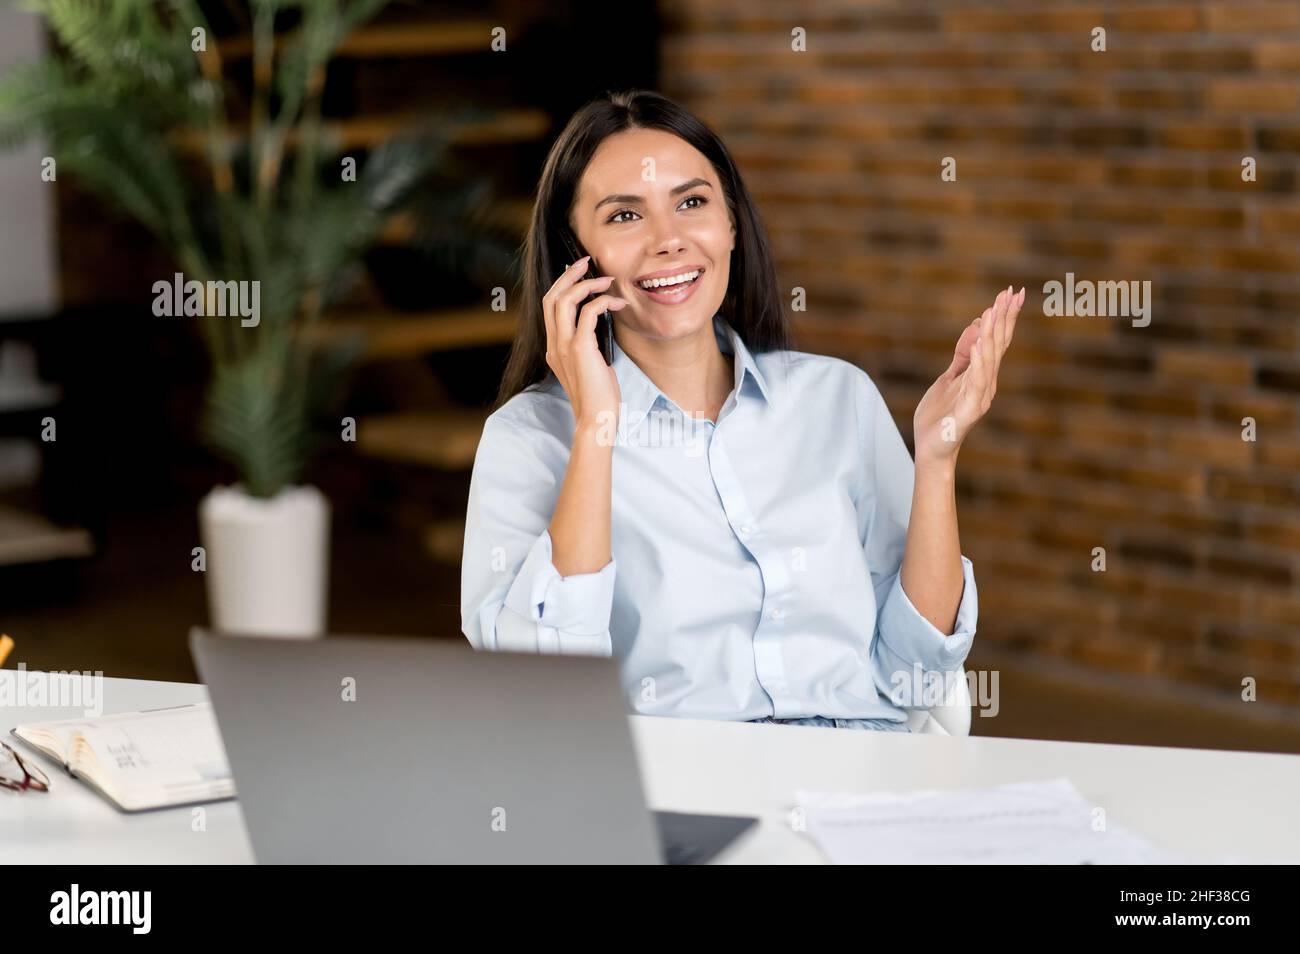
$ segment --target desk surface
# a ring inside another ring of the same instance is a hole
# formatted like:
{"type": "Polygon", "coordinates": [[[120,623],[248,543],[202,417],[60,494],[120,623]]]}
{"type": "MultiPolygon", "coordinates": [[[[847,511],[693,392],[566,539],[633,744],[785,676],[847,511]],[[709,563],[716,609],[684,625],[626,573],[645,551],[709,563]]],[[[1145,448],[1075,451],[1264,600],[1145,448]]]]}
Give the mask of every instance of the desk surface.
{"type": "MultiPolygon", "coordinates": [[[[954,737],[634,716],[631,720],[650,806],[655,809],[759,816],[762,822],[718,860],[737,863],[819,863],[825,859],[806,837],[790,829],[795,790],[858,791],[978,787],[1067,776],[1085,797],[1106,808],[1109,819],[1144,835],[1159,846],[1200,856],[1281,861],[1300,858],[1300,826],[1293,823],[1300,794],[1300,755],[972,737],[954,737]]],[[[52,772],[49,794],[0,792],[0,846],[6,863],[248,863],[253,858],[237,800],[206,805],[206,830],[194,832],[191,806],[126,816],[67,774],[52,772]]],[[[207,700],[203,685],[105,678],[103,708],[105,714],[207,700]]],[[[5,739],[14,725],[82,716],[80,710],[0,708],[0,728],[5,739]]]]}

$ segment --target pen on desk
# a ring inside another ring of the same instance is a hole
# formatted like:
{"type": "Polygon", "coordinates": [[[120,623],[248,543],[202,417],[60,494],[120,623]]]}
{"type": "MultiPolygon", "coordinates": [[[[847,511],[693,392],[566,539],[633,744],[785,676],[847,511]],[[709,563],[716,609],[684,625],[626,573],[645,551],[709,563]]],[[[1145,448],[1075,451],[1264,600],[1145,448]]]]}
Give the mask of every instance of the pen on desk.
{"type": "Polygon", "coordinates": [[[2,666],[13,647],[14,643],[13,639],[6,634],[0,634],[0,666],[2,666]]]}

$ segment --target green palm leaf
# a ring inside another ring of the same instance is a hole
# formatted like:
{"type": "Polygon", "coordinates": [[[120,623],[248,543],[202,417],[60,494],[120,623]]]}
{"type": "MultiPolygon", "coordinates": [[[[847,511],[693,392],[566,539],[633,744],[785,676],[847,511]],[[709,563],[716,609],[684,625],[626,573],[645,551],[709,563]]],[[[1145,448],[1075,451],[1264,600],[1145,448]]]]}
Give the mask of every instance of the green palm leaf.
{"type": "Polygon", "coordinates": [[[313,428],[332,397],[336,398],[360,343],[348,342],[326,353],[305,345],[304,327],[343,289],[356,261],[396,209],[406,206],[433,169],[447,162],[447,137],[424,133],[371,150],[356,182],[340,182],[339,156],[322,148],[318,95],[320,77],[341,40],[385,6],[388,0],[252,0],[261,59],[273,62],[272,88],[256,93],[266,112],[255,141],[243,142],[228,129],[224,104],[228,92],[191,47],[191,29],[208,25],[197,0],[30,0],[25,4],[45,17],[63,53],[10,71],[0,82],[0,147],[9,148],[40,135],[64,171],[147,227],[171,251],[188,280],[258,281],[261,315],[256,327],[242,327],[236,318],[197,318],[214,361],[200,431],[214,450],[233,463],[250,493],[268,497],[299,478],[319,440],[313,428]],[[265,45],[277,22],[297,23],[275,54],[265,45]],[[289,163],[278,161],[290,142],[298,143],[289,163]]]}

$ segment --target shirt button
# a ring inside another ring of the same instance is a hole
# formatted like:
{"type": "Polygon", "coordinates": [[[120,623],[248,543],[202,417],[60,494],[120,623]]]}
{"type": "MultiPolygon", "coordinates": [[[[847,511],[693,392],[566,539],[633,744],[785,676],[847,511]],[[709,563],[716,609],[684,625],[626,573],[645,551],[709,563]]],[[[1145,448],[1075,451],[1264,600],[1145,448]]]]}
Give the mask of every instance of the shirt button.
{"type": "Polygon", "coordinates": [[[740,529],[741,534],[747,536],[753,532],[753,528],[751,524],[746,523],[741,526],[740,529]]]}
{"type": "Polygon", "coordinates": [[[774,607],[770,612],[770,617],[774,619],[778,619],[782,617],[783,613],[782,609],[779,607],[774,607]]]}

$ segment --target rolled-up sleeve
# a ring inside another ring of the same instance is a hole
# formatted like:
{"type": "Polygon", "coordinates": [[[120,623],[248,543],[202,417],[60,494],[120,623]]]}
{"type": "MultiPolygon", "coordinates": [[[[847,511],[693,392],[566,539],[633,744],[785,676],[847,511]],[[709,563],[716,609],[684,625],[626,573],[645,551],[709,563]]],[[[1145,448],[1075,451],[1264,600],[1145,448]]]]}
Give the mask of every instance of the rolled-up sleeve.
{"type": "Polygon", "coordinates": [[[906,679],[909,686],[914,672],[951,672],[961,669],[972,647],[978,616],[978,598],[972,561],[961,555],[963,587],[953,634],[944,634],[919,612],[901,585],[901,570],[911,509],[915,472],[914,463],[884,399],[864,371],[857,406],[864,468],[856,501],[860,534],[876,597],[877,613],[871,651],[876,681],[886,693],[906,679]]]}
{"type": "Polygon", "coordinates": [[[529,620],[574,636],[599,637],[605,631],[611,614],[616,564],[613,558],[602,570],[592,573],[561,576],[552,563],[551,538],[547,529],[537,539],[516,576],[504,600],[505,606],[529,620]]]}
{"type": "Polygon", "coordinates": [[[972,563],[967,557],[961,556],[964,585],[953,634],[944,634],[915,608],[901,584],[901,573],[895,573],[878,615],[878,637],[876,651],[888,672],[909,671],[917,663],[923,671],[955,671],[963,666],[974,639],[978,606],[972,563]]]}
{"type": "Polygon", "coordinates": [[[477,451],[471,479],[462,562],[461,593],[462,630],[474,648],[484,650],[608,656],[613,653],[609,629],[616,571],[613,559],[597,572],[562,576],[552,562],[552,541],[548,530],[568,459],[554,438],[494,415],[487,420],[477,451]]]}

